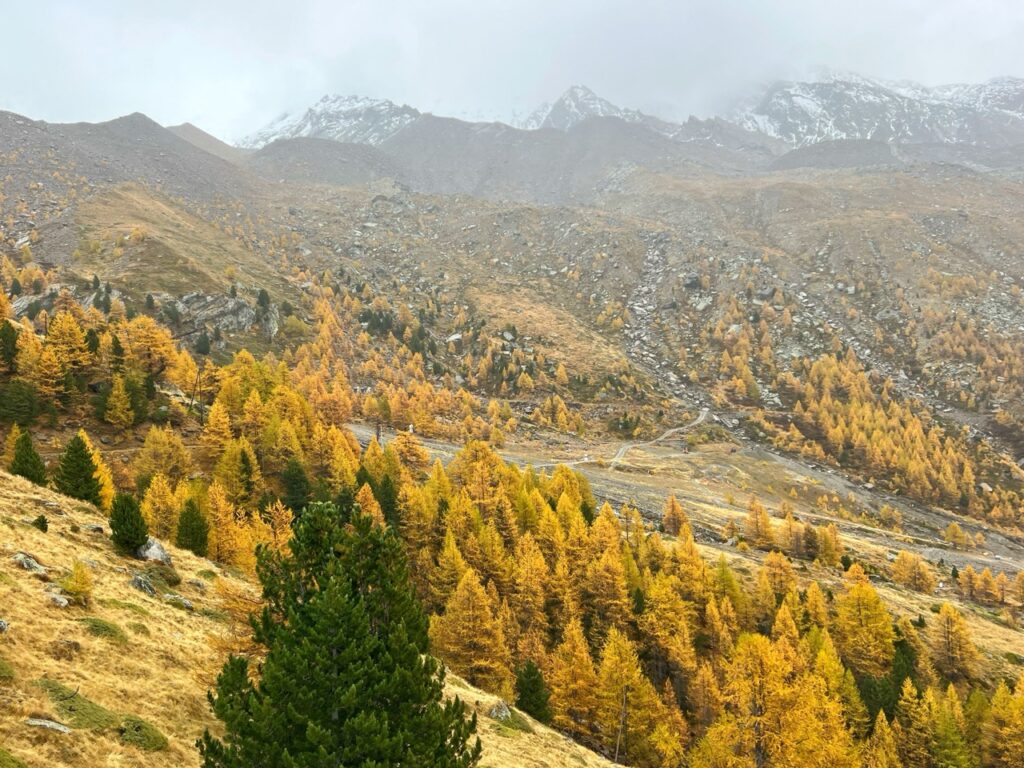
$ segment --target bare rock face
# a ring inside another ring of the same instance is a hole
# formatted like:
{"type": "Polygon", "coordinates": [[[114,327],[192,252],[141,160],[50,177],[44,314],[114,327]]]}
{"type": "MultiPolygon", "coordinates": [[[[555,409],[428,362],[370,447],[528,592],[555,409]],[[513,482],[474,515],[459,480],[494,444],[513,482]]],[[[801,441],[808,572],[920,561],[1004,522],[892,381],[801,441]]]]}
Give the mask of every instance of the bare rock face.
{"type": "Polygon", "coordinates": [[[492,705],[488,711],[488,716],[495,720],[504,721],[508,720],[511,716],[511,711],[507,704],[503,701],[500,700],[493,705],[492,705]]]}
{"type": "Polygon", "coordinates": [[[393,135],[418,118],[420,114],[417,110],[405,105],[397,105],[390,101],[351,96],[326,95],[303,113],[282,115],[266,126],[240,142],[242,148],[258,149],[279,140],[303,137],[326,139],[342,142],[376,145],[393,135]]]}
{"type": "Polygon", "coordinates": [[[146,543],[137,550],[136,555],[139,559],[159,562],[168,565],[172,565],[172,558],[160,542],[153,537],[149,537],[146,543]]]}
{"type": "Polygon", "coordinates": [[[41,728],[63,734],[70,734],[71,730],[69,727],[57,722],[51,720],[40,718],[28,718],[25,723],[31,727],[41,728]]]}
{"type": "Polygon", "coordinates": [[[213,327],[229,333],[245,331],[252,327],[257,321],[257,315],[254,308],[241,299],[221,294],[214,295],[192,292],[175,301],[175,305],[183,320],[193,325],[213,327]]]}
{"type": "Polygon", "coordinates": [[[180,595],[172,593],[164,593],[163,598],[164,602],[181,609],[190,612],[194,611],[194,606],[192,602],[180,595]]]}
{"type": "Polygon", "coordinates": [[[135,574],[129,582],[129,586],[150,596],[155,596],[156,592],[150,580],[145,576],[141,574],[135,574]]]}
{"type": "Polygon", "coordinates": [[[835,73],[814,81],[774,83],[756,100],[739,108],[733,118],[746,128],[780,138],[793,145],[804,146],[829,140],[858,139],[915,144],[962,144],[990,146],[1014,146],[1024,138],[1024,115],[1020,109],[1024,99],[1024,79],[998,78],[984,83],[949,85],[930,88],[914,83],[876,80],[849,73],[835,73]]]}
{"type": "Polygon", "coordinates": [[[35,576],[44,580],[48,579],[47,570],[33,557],[25,553],[19,552],[12,556],[12,561],[23,569],[35,576]]]}

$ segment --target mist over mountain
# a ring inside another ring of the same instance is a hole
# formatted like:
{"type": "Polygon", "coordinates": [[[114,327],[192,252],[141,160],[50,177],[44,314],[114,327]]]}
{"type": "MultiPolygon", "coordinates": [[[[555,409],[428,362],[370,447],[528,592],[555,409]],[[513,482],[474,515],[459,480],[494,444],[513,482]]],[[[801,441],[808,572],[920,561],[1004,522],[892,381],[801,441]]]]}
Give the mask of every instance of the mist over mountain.
{"type": "MultiPolygon", "coordinates": [[[[777,139],[794,148],[824,141],[861,140],[908,144],[963,144],[984,148],[1008,147],[1024,142],[1024,79],[1004,77],[977,84],[944,85],[930,88],[911,82],[890,82],[849,74],[829,74],[816,81],[775,82],[726,113],[711,119],[734,132],[749,132],[749,142],[777,139]]],[[[419,110],[387,101],[356,97],[326,96],[303,113],[285,115],[241,140],[240,147],[257,148],[275,140],[300,136],[379,145],[424,116],[419,110]]],[[[716,140],[694,131],[696,118],[682,124],[613,104],[583,85],[569,87],[556,101],[540,105],[524,119],[510,122],[513,127],[527,131],[549,129],[567,132],[586,120],[611,118],[646,127],[656,133],[678,140],[716,140]]]]}

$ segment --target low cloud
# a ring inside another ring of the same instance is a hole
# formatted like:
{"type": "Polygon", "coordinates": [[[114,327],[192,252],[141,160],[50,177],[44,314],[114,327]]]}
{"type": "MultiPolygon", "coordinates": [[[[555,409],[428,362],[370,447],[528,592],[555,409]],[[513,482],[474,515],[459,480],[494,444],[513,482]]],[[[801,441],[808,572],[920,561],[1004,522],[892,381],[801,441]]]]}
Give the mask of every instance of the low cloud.
{"type": "Polygon", "coordinates": [[[237,139],[286,110],[302,108],[326,92],[384,97],[438,113],[473,118],[504,119],[556,97],[568,85],[582,83],[615,102],[672,118],[718,113],[754,86],[775,79],[807,76],[821,66],[886,78],[919,80],[927,84],[979,81],[998,75],[1024,75],[1024,4],[1012,0],[965,3],[959,0],[834,3],[806,0],[699,2],[629,2],[522,0],[514,3],[448,0],[424,3],[407,0],[292,0],[278,3],[234,0],[141,4],[127,0],[77,2],[65,1],[17,5],[5,10],[6,64],[0,71],[0,107],[48,121],[103,120],[138,110],[165,124],[190,121],[226,139],[237,139]]]}

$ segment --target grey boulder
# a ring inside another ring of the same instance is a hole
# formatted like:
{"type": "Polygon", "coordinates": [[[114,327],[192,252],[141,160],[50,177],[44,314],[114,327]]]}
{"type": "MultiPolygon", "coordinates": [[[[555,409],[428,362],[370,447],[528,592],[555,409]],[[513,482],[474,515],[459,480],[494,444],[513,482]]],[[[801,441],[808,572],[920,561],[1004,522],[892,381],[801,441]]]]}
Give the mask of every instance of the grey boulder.
{"type": "Polygon", "coordinates": [[[159,562],[168,565],[172,565],[172,558],[159,541],[152,537],[149,537],[146,543],[136,551],[136,555],[139,559],[159,562]]]}

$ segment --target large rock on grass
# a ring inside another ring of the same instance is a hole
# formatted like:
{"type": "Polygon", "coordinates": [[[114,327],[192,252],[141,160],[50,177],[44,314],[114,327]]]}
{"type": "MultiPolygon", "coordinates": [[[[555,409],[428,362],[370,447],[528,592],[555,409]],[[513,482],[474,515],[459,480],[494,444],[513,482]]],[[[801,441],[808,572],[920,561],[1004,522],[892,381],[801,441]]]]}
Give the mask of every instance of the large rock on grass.
{"type": "Polygon", "coordinates": [[[149,537],[146,543],[136,551],[136,555],[139,559],[158,562],[168,565],[172,565],[172,558],[160,542],[153,537],[149,537]]]}

